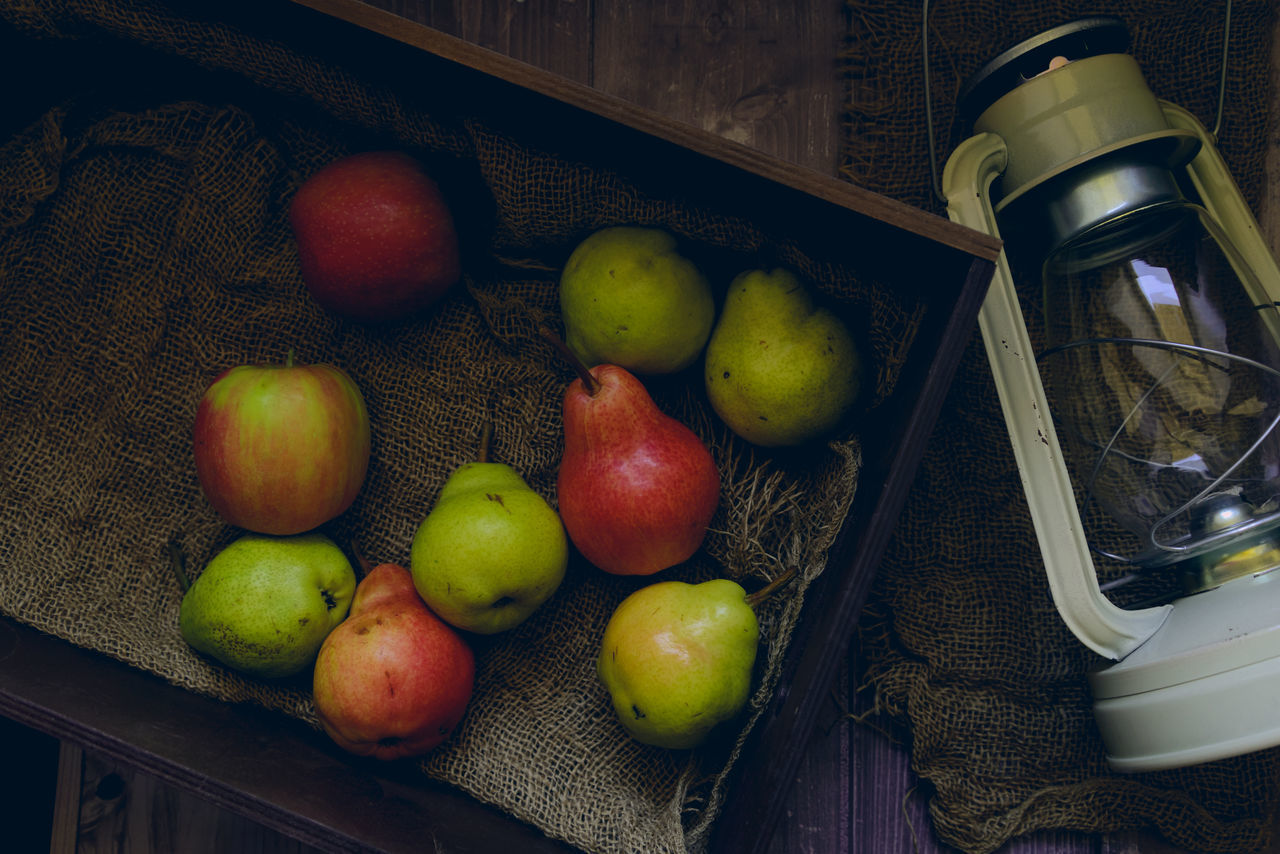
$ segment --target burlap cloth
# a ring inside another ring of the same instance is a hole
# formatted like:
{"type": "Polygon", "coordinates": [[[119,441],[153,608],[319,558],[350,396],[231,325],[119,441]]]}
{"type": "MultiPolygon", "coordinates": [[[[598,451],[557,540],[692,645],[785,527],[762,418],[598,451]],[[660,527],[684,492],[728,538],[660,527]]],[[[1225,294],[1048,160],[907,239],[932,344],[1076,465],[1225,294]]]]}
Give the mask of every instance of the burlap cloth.
{"type": "MultiPolygon", "coordinates": [[[[432,115],[430,81],[369,79],[297,46],[310,33],[267,35],[227,19],[254,4],[10,0],[0,5],[0,60],[9,72],[0,180],[0,610],[10,617],[221,700],[256,704],[315,726],[307,678],[279,684],[246,679],[191,652],[177,631],[180,590],[167,558],[169,541],[177,542],[195,572],[238,532],[220,523],[197,489],[189,431],[199,397],[217,372],[240,363],[280,362],[291,347],[302,362],[337,362],[364,391],[373,422],[374,453],[367,483],[353,509],[323,530],[373,560],[406,563],[411,538],[452,468],[475,456],[481,421],[494,421],[493,458],[513,465],[535,489],[553,500],[563,390],[572,376],[537,332],[540,323],[557,324],[557,272],[578,240],[597,228],[622,222],[670,228],[720,286],[749,265],[781,263],[793,267],[862,322],[872,370],[868,406],[890,391],[920,308],[844,264],[839,246],[812,255],[802,239],[777,240],[736,215],[650,194],[614,172],[531,148],[465,115],[432,115]],[[464,240],[465,280],[429,317],[386,329],[368,329],[327,316],[308,297],[300,279],[285,210],[294,190],[321,165],[349,151],[396,147],[420,156],[451,194],[464,240]]],[[[685,420],[710,443],[722,470],[723,500],[704,550],[674,578],[735,577],[752,589],[791,564],[802,570],[790,593],[765,605],[758,687],[742,724],[694,753],[647,748],[624,736],[593,670],[598,639],[615,604],[644,580],[613,578],[576,560],[558,594],[521,628],[477,644],[478,686],[464,723],[448,744],[421,763],[422,770],[588,851],[701,851],[724,796],[724,774],[772,687],[808,582],[820,572],[858,480],[861,445],[852,433],[804,454],[753,454],[709,414],[694,374],[651,384],[659,406],[685,420]]]]}
{"type": "MultiPolygon", "coordinates": [[[[1176,771],[1127,776],[1110,773],[1092,719],[1085,672],[1104,662],[1072,637],[1054,609],[981,341],[975,331],[861,623],[860,638],[866,702],[909,741],[912,767],[924,781],[934,827],[941,840],[969,852],[991,852],[1016,835],[1049,828],[1104,832],[1149,827],[1176,845],[1197,852],[1256,852],[1270,845],[1280,797],[1280,751],[1272,750],[1176,771]]],[[[1160,0],[1116,0],[1103,4],[1053,0],[1025,4],[993,0],[940,0],[931,5],[930,65],[939,163],[969,131],[954,120],[958,86],[988,60],[1023,38],[1083,14],[1113,14],[1125,19],[1133,33],[1133,51],[1156,94],[1189,109],[1211,128],[1215,122],[1224,4],[1160,0]]],[[[850,94],[848,135],[842,168],[849,180],[940,213],[931,189],[920,42],[921,3],[902,0],[850,0],[851,38],[847,54],[850,94]]],[[[1244,0],[1233,5],[1231,55],[1220,147],[1246,198],[1257,211],[1271,124],[1269,60],[1275,21],[1274,0],[1244,0]]]]}

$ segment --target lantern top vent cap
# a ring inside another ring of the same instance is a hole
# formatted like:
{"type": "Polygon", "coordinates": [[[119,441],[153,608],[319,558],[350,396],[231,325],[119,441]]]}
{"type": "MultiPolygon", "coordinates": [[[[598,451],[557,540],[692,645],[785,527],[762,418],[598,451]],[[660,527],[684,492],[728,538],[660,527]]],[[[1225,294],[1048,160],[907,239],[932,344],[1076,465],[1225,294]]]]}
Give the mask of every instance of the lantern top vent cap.
{"type": "Polygon", "coordinates": [[[1050,61],[1059,55],[1074,60],[1099,55],[1124,52],[1129,48],[1130,37],[1127,27],[1120,18],[1105,16],[1091,16],[1067,22],[1022,41],[999,54],[966,81],[958,96],[958,115],[967,126],[971,126],[976,118],[1002,96],[1050,67],[1050,61]]]}

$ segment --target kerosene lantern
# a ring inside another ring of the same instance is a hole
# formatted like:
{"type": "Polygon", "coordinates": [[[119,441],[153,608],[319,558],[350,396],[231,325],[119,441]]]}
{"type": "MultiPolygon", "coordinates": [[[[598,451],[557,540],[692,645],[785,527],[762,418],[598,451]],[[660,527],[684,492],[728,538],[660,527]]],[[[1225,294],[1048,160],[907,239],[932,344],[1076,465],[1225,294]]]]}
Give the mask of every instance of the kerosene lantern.
{"type": "Polygon", "coordinates": [[[1280,420],[1280,270],[1205,127],[1187,111],[1153,96],[1128,48],[1128,29],[1115,18],[1088,18],[1061,25],[1002,53],[968,81],[958,111],[972,118],[973,133],[950,156],[941,181],[951,219],[1002,237],[1006,248],[979,318],[1058,614],[1081,641],[1111,661],[1090,674],[1095,716],[1113,769],[1146,771],[1194,764],[1280,745],[1280,420]],[[1038,315],[1023,315],[1012,270],[1017,268],[1024,302],[1041,301],[1038,315]],[[1044,326],[1033,345],[1026,318],[1044,326]],[[1129,588],[1151,598],[1124,601],[1129,588]]]}

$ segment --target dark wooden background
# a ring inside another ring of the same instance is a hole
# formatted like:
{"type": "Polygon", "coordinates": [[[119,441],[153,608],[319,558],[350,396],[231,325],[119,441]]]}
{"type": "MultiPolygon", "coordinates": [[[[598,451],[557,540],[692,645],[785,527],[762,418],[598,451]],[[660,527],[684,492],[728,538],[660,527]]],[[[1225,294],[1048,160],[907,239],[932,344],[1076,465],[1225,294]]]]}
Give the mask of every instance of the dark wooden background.
{"type": "MultiPolygon", "coordinates": [[[[830,175],[838,173],[843,89],[839,59],[846,24],[841,0],[670,0],[632,3],[598,0],[373,0],[370,5],[549,71],[796,164],[830,175]]],[[[10,828],[30,828],[30,834],[15,833],[22,850],[42,850],[48,838],[51,852],[303,852],[312,850],[116,763],[5,723],[7,743],[18,745],[9,777],[30,782],[9,797],[10,828]]],[[[776,854],[843,854],[847,852],[944,852],[932,833],[927,810],[929,786],[910,772],[908,751],[900,741],[855,718],[866,699],[857,696],[857,661],[852,653],[802,763],[770,851],[776,854]]],[[[1004,854],[1156,854],[1177,850],[1142,832],[1096,838],[1066,833],[1047,833],[1013,841],[1004,854]]],[[[1276,247],[1279,182],[1272,180],[1260,216],[1276,247]]],[[[308,0],[307,4],[324,9],[324,0],[308,0]]],[[[1280,90],[1273,69],[1271,91],[1280,90]]]]}

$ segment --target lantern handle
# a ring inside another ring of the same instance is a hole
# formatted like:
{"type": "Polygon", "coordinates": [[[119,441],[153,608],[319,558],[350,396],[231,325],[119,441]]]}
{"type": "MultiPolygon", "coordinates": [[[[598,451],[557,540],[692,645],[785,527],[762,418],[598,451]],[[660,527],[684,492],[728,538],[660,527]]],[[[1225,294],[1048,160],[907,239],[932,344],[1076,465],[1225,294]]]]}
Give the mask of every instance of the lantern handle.
{"type": "Polygon", "coordinates": [[[1215,122],[1210,134],[1214,140],[1218,140],[1221,128],[1224,108],[1230,38],[1231,22],[1231,0],[1225,0],[1224,23],[1222,45],[1222,60],[1219,77],[1218,99],[1215,118],[1215,122]]]}
{"type": "MultiPolygon", "coordinates": [[[[1048,409],[1048,404],[1006,256],[1002,250],[987,296],[979,312],[979,324],[1044,562],[1053,600],[1065,623],[1082,643],[1109,659],[1122,659],[1153,635],[1171,611],[1171,605],[1131,610],[1119,608],[1102,593],[1068,474],[1048,409]]],[[[992,133],[982,133],[960,143],[945,166],[942,183],[951,220],[999,238],[999,233],[989,196],[990,184],[1007,166],[1007,149],[1003,139],[992,133]]]]}
{"type": "Polygon", "coordinates": [[[923,67],[923,89],[930,170],[933,189],[938,201],[946,204],[947,200],[940,181],[937,165],[937,155],[931,96],[929,54],[929,14],[930,0],[923,0],[922,19],[922,36],[921,40],[923,67]]]}

